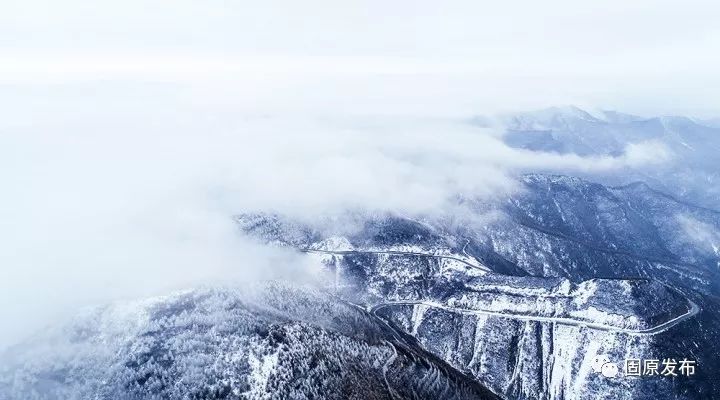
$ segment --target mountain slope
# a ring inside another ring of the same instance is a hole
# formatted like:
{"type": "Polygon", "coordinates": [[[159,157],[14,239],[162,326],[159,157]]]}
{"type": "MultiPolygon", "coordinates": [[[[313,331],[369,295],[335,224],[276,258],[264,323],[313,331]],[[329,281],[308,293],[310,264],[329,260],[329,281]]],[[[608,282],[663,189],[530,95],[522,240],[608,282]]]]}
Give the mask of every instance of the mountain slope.
{"type": "Polygon", "coordinates": [[[0,399],[361,399],[412,399],[416,398],[495,399],[490,392],[396,333],[383,322],[361,310],[333,299],[322,292],[272,282],[259,287],[241,289],[201,290],[131,304],[123,303],[91,311],[71,324],[2,355],[5,361],[0,372],[0,399]]]}
{"type": "Polygon", "coordinates": [[[716,212],[689,205],[655,191],[638,190],[637,186],[612,188],[571,177],[539,175],[523,176],[524,191],[502,203],[493,205],[464,200],[469,212],[483,215],[489,209],[501,209],[506,218],[478,219],[468,215],[412,218],[389,214],[355,213],[344,217],[343,228],[330,229],[324,223],[305,225],[280,216],[244,215],[238,217],[241,229],[270,243],[293,246],[312,255],[334,273],[333,289],[341,296],[369,306],[374,313],[417,339],[424,348],[508,399],[579,399],[610,396],[619,399],[652,399],[672,393],[678,398],[699,399],[720,395],[720,385],[711,378],[720,366],[713,355],[720,351],[713,337],[720,333],[718,309],[714,253],[682,238],[680,232],[671,230],[675,215],[690,216],[717,227],[716,212]],[[608,379],[592,371],[591,359],[601,353],[619,361],[629,358],[692,358],[704,367],[695,376],[678,379],[608,379]],[[641,320],[658,330],[640,331],[636,326],[641,320]],[[662,323],[677,320],[669,326],[662,323]]]}
{"type": "Polygon", "coordinates": [[[656,162],[632,164],[620,173],[592,173],[585,176],[612,185],[626,184],[636,181],[644,181],[654,188],[699,205],[720,209],[720,167],[716,160],[720,150],[720,129],[711,123],[680,116],[669,116],[645,118],[609,111],[592,114],[573,106],[551,108],[538,111],[505,115],[499,119],[506,132],[504,139],[509,146],[531,150],[588,156],[619,156],[627,153],[632,146],[636,146],[633,155],[647,161],[661,161],[656,162]],[[641,149],[649,143],[653,144],[649,148],[641,149]]]}
{"type": "Polygon", "coordinates": [[[716,249],[720,244],[711,232],[720,232],[720,213],[715,211],[687,204],[642,185],[610,188],[580,179],[562,176],[533,174],[522,177],[523,192],[506,200],[502,208],[507,217],[488,225],[470,229],[463,234],[472,239],[468,252],[481,258],[492,252],[516,266],[517,272],[543,276],[562,276],[574,280],[583,280],[595,277],[620,278],[651,278],[709,293],[718,293],[720,277],[718,271],[720,256],[716,249]],[[709,232],[703,240],[698,240],[693,224],[709,232]]]}

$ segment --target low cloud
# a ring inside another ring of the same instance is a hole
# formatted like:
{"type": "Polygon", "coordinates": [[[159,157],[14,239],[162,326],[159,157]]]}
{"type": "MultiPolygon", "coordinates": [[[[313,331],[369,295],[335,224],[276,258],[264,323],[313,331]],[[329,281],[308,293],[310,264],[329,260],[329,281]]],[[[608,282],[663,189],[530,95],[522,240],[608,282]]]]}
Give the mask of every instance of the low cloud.
{"type": "Polygon", "coordinates": [[[319,214],[350,209],[421,213],[448,209],[448,200],[458,194],[489,199],[515,191],[514,175],[525,170],[608,171],[662,159],[656,145],[640,144],[628,148],[625,156],[592,158],[533,152],[506,147],[497,131],[478,128],[444,114],[413,114],[387,106],[383,115],[356,107],[349,113],[345,103],[335,107],[304,107],[299,111],[260,99],[254,104],[254,93],[264,93],[267,98],[284,98],[285,93],[249,89],[244,96],[201,88],[131,84],[96,83],[92,84],[9,88],[0,100],[9,117],[0,123],[0,178],[4,184],[4,194],[0,200],[1,240],[0,320],[6,328],[0,338],[0,347],[82,304],[160,293],[175,288],[281,275],[299,279],[313,274],[302,258],[292,253],[266,249],[240,237],[230,217],[239,211],[272,211],[310,219],[319,214]]]}
{"type": "Polygon", "coordinates": [[[720,234],[714,226],[705,222],[696,219],[689,215],[680,214],[675,217],[679,224],[681,231],[693,246],[698,248],[711,254],[720,255],[720,234]]]}
{"type": "Polygon", "coordinates": [[[623,158],[628,167],[641,167],[649,165],[660,164],[668,162],[673,159],[673,152],[663,143],[659,141],[654,141],[646,141],[628,144],[625,149],[623,158]]]}

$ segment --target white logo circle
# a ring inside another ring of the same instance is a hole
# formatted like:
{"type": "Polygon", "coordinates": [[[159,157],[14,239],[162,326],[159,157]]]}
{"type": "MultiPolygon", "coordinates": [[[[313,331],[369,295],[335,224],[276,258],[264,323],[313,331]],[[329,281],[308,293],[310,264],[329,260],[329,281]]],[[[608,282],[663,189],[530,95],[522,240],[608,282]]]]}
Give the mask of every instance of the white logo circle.
{"type": "Polygon", "coordinates": [[[601,372],[603,376],[610,378],[617,376],[618,372],[618,368],[616,364],[611,362],[606,362],[608,363],[603,364],[601,368],[601,372]]]}
{"type": "Polygon", "coordinates": [[[601,372],[602,368],[603,365],[610,362],[610,360],[608,356],[603,354],[604,355],[597,355],[593,358],[592,363],[592,368],[594,372],[599,373],[601,372]]]}

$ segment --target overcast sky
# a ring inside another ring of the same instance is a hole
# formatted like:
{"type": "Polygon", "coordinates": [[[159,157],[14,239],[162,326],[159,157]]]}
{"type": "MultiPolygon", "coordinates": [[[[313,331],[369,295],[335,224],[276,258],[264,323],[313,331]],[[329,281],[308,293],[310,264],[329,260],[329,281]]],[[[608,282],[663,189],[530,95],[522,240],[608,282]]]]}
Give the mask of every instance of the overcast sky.
{"type": "Polygon", "coordinates": [[[269,253],[240,242],[229,216],[244,210],[271,210],[308,217],[330,210],[357,208],[425,212],[443,207],[447,198],[459,192],[489,197],[515,189],[511,175],[519,170],[611,171],[672,158],[668,151],[655,143],[634,144],[622,156],[587,159],[571,155],[538,154],[507,148],[494,130],[480,129],[465,123],[473,115],[567,104],[653,114],[720,115],[718,8],[713,2],[625,1],[582,2],[314,1],[65,1],[13,0],[0,3],[0,176],[0,219],[0,348],[81,305],[128,297],[162,293],[171,288],[257,275],[259,271],[297,269],[302,260],[281,254],[269,253]]]}
{"type": "Polygon", "coordinates": [[[720,61],[720,6],[713,0],[668,1],[654,0],[585,2],[569,0],[533,1],[271,1],[255,2],[206,0],[145,1],[11,0],[0,4],[0,83],[39,83],[102,79],[137,79],[168,82],[232,81],[240,85],[251,80],[256,88],[260,78],[282,87],[297,92],[313,92],[295,104],[311,102],[322,107],[350,94],[371,104],[377,96],[405,105],[405,110],[469,112],[473,110],[532,108],[570,103],[654,114],[689,113],[702,116],[719,115],[720,61]],[[333,91],[321,83],[334,80],[333,91]],[[382,96],[374,94],[384,87],[382,96]]]}

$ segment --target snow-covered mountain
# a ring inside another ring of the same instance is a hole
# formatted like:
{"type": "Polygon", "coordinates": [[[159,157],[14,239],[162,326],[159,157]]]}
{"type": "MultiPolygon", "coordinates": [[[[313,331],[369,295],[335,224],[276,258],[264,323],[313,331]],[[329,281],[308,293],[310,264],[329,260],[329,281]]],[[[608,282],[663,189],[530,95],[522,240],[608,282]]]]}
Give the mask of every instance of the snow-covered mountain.
{"type": "Polygon", "coordinates": [[[621,154],[629,144],[652,140],[656,140],[666,145],[683,160],[708,165],[710,160],[703,160],[698,157],[720,149],[718,129],[701,121],[682,116],[666,116],[645,118],[613,111],[601,111],[592,114],[575,106],[549,108],[539,111],[500,116],[500,120],[507,131],[506,140],[508,144],[533,150],[549,150],[561,153],[573,153],[583,155],[604,155],[621,154]]]}
{"type": "MultiPolygon", "coordinates": [[[[573,177],[534,174],[523,177],[524,190],[494,208],[501,209],[504,216],[478,225],[471,216],[415,219],[396,215],[357,213],[347,216],[341,228],[332,229],[326,224],[308,225],[274,215],[250,214],[237,217],[241,229],[267,242],[295,247],[314,256],[336,275],[331,287],[342,297],[368,308],[418,340],[423,347],[502,396],[513,399],[656,398],[672,392],[679,398],[704,398],[720,395],[720,386],[711,376],[720,369],[716,355],[720,350],[714,338],[720,331],[718,291],[718,255],[712,246],[699,245],[691,233],[676,229],[686,220],[701,221],[707,229],[720,230],[720,213],[687,204],[641,184],[612,188],[573,177]],[[591,371],[592,358],[601,353],[617,360],[691,357],[704,367],[695,376],[678,379],[608,379],[591,371]],[[356,225],[348,234],[347,225],[356,225]]],[[[490,205],[465,200],[469,212],[484,213],[490,205]]]]}
{"type": "Polygon", "coordinates": [[[312,288],[269,282],[260,287],[196,290],[160,298],[128,303],[120,303],[89,311],[71,323],[16,347],[5,356],[0,377],[0,399],[113,399],[413,399],[417,398],[492,399],[497,398],[473,380],[422,349],[412,338],[399,335],[383,321],[363,310],[333,298],[326,293],[312,288]]]}
{"type": "Polygon", "coordinates": [[[299,218],[261,210],[243,212],[233,217],[241,232],[268,246],[277,246],[305,254],[305,261],[324,269],[320,288],[271,281],[247,287],[197,289],[160,298],[100,307],[0,354],[0,399],[509,399],[720,399],[720,203],[720,167],[714,156],[720,153],[720,128],[685,117],[646,118],[610,111],[588,112],[571,106],[502,116],[507,144],[528,150],[592,156],[627,157],[628,149],[651,142],[672,154],[670,160],[648,167],[628,163],[628,169],[610,174],[586,173],[582,176],[536,171],[516,176],[519,190],[502,198],[480,199],[460,192],[448,210],[409,215],[390,211],[347,210],[327,215],[299,218]],[[622,364],[625,359],[695,360],[694,376],[629,377],[622,364]],[[618,362],[620,374],[610,378],[597,372],[597,357],[618,362]]]}
{"type": "Polygon", "coordinates": [[[662,162],[633,166],[619,174],[593,174],[590,178],[611,184],[626,184],[635,181],[642,181],[662,191],[697,204],[720,209],[720,166],[717,161],[720,150],[720,128],[710,120],[701,120],[680,116],[664,116],[647,118],[611,111],[588,112],[572,106],[550,108],[533,112],[504,115],[498,118],[506,131],[504,139],[509,146],[531,150],[588,156],[618,156],[633,151],[632,147],[644,144],[649,148],[644,150],[635,147],[636,152],[633,156],[645,159],[659,158],[662,162]]]}
{"type": "Polygon", "coordinates": [[[657,191],[642,183],[612,188],[577,178],[562,176],[532,174],[521,178],[524,190],[506,201],[502,208],[507,217],[485,226],[472,229],[468,234],[474,236],[478,247],[505,259],[518,269],[508,272],[547,276],[563,276],[574,280],[598,277],[648,277],[710,293],[717,294],[720,289],[719,275],[720,255],[717,250],[720,242],[712,233],[720,231],[720,212],[689,204],[657,191]],[[707,231],[707,237],[699,236],[698,231],[707,231]]]}

